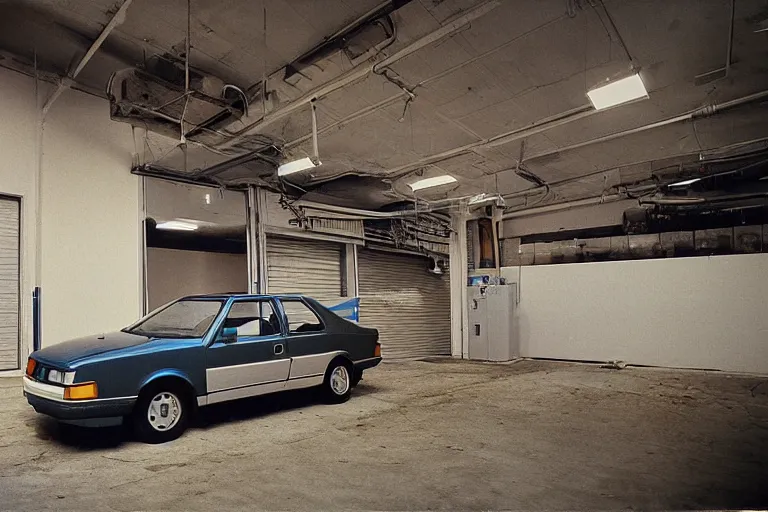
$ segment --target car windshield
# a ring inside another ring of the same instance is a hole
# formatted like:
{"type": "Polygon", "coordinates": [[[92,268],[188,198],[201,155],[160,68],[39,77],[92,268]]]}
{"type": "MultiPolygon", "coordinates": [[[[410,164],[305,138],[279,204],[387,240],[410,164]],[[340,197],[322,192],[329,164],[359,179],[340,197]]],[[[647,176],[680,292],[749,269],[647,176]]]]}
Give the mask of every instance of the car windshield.
{"type": "Polygon", "coordinates": [[[193,338],[202,337],[208,330],[218,314],[223,304],[223,300],[182,299],[165,308],[161,309],[135,324],[122,331],[139,335],[173,338],[193,338]]]}

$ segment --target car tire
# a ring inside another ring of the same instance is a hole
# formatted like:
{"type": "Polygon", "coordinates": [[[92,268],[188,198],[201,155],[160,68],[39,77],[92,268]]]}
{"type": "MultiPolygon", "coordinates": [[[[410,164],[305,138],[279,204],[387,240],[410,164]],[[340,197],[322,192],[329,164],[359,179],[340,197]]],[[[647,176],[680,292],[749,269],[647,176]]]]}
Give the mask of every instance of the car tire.
{"type": "Polygon", "coordinates": [[[148,388],[142,391],[134,407],[133,418],[134,431],[139,440],[152,444],[164,443],[176,439],[182,435],[186,429],[192,410],[189,394],[180,386],[169,384],[160,384],[148,388]]]}
{"type": "Polygon", "coordinates": [[[359,370],[355,369],[353,372],[352,382],[352,386],[353,388],[357,386],[362,379],[363,377],[363,370],[359,370]]]}
{"type": "Polygon", "coordinates": [[[349,361],[341,358],[337,358],[331,362],[326,371],[323,387],[324,394],[327,402],[336,404],[346,402],[350,397],[353,386],[353,367],[349,361]]]}

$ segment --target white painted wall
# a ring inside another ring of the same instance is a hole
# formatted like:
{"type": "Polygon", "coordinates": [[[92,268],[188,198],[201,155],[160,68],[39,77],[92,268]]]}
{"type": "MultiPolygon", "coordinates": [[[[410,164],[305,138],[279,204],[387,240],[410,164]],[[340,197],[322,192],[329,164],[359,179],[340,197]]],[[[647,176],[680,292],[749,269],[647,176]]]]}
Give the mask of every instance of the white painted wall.
{"type": "MultiPolygon", "coordinates": [[[[31,292],[37,281],[43,288],[43,347],[74,337],[120,328],[135,320],[140,314],[140,280],[139,179],[130,174],[133,141],[130,126],[110,121],[107,101],[75,91],[66,91],[56,102],[47,117],[42,142],[42,167],[38,166],[39,150],[38,109],[36,105],[34,79],[0,68],[0,193],[22,196],[22,257],[23,355],[31,349],[31,292]],[[36,276],[36,242],[35,229],[38,218],[35,210],[36,172],[41,168],[41,252],[40,275],[36,276]]],[[[50,87],[41,84],[41,99],[50,91],[50,87]]]]}
{"type": "Polygon", "coordinates": [[[31,303],[32,290],[35,285],[35,206],[36,186],[35,181],[36,159],[36,106],[34,90],[31,80],[19,74],[0,68],[0,194],[14,195],[21,198],[21,296],[21,333],[22,355],[28,353],[32,344],[31,303]]]}
{"type": "Polygon", "coordinates": [[[517,312],[522,356],[533,357],[601,361],[622,360],[633,364],[725,370],[743,372],[768,373],[768,285],[768,254],[708,257],[531,266],[502,268],[502,275],[512,282],[520,282],[520,302],[517,312]]]}
{"type": "Polygon", "coordinates": [[[147,263],[149,306],[151,310],[179,297],[196,294],[234,292],[246,292],[248,286],[247,255],[191,251],[157,248],[147,248],[147,263]]]}
{"type": "Polygon", "coordinates": [[[43,140],[42,195],[42,276],[43,298],[43,346],[79,336],[118,329],[130,324],[140,316],[140,242],[139,213],[140,201],[139,178],[129,173],[134,146],[130,125],[110,121],[108,101],[74,91],[66,91],[56,102],[46,118],[43,140]]]}

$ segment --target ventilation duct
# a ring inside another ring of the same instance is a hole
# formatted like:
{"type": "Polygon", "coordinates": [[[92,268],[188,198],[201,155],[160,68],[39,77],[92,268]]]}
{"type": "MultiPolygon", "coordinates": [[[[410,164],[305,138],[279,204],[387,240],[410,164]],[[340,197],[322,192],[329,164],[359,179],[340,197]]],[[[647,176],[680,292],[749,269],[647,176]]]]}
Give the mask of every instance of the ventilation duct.
{"type": "Polygon", "coordinates": [[[223,136],[217,132],[218,128],[228,125],[244,115],[246,108],[243,96],[237,93],[232,86],[227,86],[221,79],[190,69],[190,93],[185,95],[185,73],[183,64],[168,56],[156,56],[148,60],[145,69],[131,68],[118,71],[112,74],[108,83],[106,94],[110,101],[110,113],[113,120],[125,122],[177,139],[182,132],[182,118],[184,124],[185,138],[204,143],[217,143],[223,136]]]}

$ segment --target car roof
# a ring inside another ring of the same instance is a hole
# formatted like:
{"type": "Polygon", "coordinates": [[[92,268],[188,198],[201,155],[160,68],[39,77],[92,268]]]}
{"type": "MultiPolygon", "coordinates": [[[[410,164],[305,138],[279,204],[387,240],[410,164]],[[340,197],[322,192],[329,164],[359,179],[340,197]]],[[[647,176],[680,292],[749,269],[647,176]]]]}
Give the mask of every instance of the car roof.
{"type": "Polygon", "coordinates": [[[282,299],[298,299],[306,297],[300,294],[252,294],[237,292],[232,292],[230,293],[204,294],[184,296],[178,300],[190,299],[201,300],[220,300],[232,298],[242,298],[265,299],[275,298],[282,299]]]}

